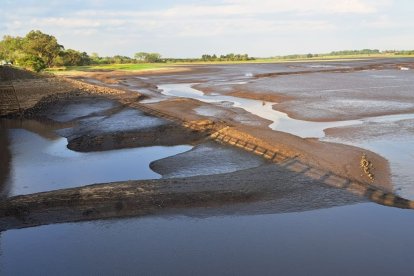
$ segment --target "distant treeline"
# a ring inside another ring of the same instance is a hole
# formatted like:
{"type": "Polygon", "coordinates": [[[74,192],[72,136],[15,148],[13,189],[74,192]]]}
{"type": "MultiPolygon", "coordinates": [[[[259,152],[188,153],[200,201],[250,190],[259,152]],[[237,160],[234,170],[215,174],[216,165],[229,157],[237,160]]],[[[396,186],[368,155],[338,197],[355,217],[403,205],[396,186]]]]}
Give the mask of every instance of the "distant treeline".
{"type": "MultiPolygon", "coordinates": [[[[57,40],[54,36],[43,33],[38,30],[32,30],[23,37],[6,35],[0,42],[0,63],[10,63],[36,71],[40,71],[46,68],[54,67],[111,64],[146,63],[165,63],[188,62],[214,62],[237,61],[245,61],[254,60],[256,59],[245,54],[228,54],[219,56],[215,54],[204,54],[199,58],[164,58],[158,53],[137,52],[133,58],[127,56],[117,55],[109,57],[100,57],[96,52],[89,55],[85,52],[81,52],[73,49],[65,49],[63,45],[59,44],[57,40]]],[[[304,59],[308,58],[332,56],[371,55],[385,54],[398,55],[414,55],[414,50],[403,51],[391,50],[382,51],[375,49],[365,49],[361,50],[353,50],[335,51],[325,54],[306,54],[278,56],[271,58],[284,59],[304,59]]]]}
{"type": "Polygon", "coordinates": [[[314,54],[310,53],[306,54],[298,54],[279,56],[272,57],[272,58],[283,59],[302,59],[319,57],[340,56],[364,55],[377,55],[382,54],[405,55],[414,55],[414,50],[405,50],[401,51],[395,50],[389,50],[381,51],[377,49],[364,49],[360,50],[351,50],[333,51],[329,53],[319,54],[314,54]]]}
{"type": "Polygon", "coordinates": [[[158,53],[137,52],[133,58],[127,56],[117,55],[109,57],[100,57],[96,52],[89,55],[85,52],[81,52],[73,49],[65,49],[63,45],[59,44],[57,40],[54,36],[43,33],[38,30],[32,30],[23,37],[6,35],[0,42],[0,62],[5,63],[10,63],[36,71],[40,71],[46,68],[68,66],[102,65],[107,64],[121,64],[144,63],[164,63],[187,62],[214,61],[242,61],[253,60],[246,54],[231,54],[217,56],[216,54],[210,55],[206,54],[199,58],[186,58],[182,59],[172,58],[164,58],[158,53]]]}
{"type": "Polygon", "coordinates": [[[207,54],[202,55],[201,60],[204,61],[243,61],[254,60],[254,58],[249,57],[248,54],[235,54],[231,53],[229,54],[217,56],[216,54],[211,55],[207,54]]]}
{"type": "Polygon", "coordinates": [[[43,33],[37,30],[32,30],[23,37],[6,35],[0,42],[0,61],[3,63],[10,63],[36,71],[40,71],[46,68],[66,66],[77,66],[107,64],[136,63],[142,63],[163,62],[159,53],[150,53],[140,52],[135,54],[134,59],[127,56],[116,55],[111,57],[101,57],[94,53],[90,55],[86,53],[71,49],[65,49],[63,45],[59,44],[57,40],[54,36],[43,33]]]}
{"type": "Polygon", "coordinates": [[[364,49],[360,50],[347,50],[337,51],[333,51],[327,55],[339,56],[342,55],[364,55],[379,54],[381,53],[380,50],[376,49],[364,49]]]}
{"type": "Polygon", "coordinates": [[[383,53],[391,54],[400,55],[414,55],[414,50],[398,50],[400,51],[394,50],[386,50],[388,51],[383,51],[383,53]]]}

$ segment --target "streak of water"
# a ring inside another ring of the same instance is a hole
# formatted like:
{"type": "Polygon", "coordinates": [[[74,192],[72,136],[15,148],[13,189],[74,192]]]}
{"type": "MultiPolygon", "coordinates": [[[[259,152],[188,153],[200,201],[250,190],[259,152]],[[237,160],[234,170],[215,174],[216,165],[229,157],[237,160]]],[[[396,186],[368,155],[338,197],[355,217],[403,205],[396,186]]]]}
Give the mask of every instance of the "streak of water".
{"type": "Polygon", "coordinates": [[[164,84],[158,86],[164,95],[187,98],[191,98],[209,103],[218,103],[227,102],[231,104],[231,106],[241,108],[250,113],[272,122],[269,126],[271,129],[290,133],[305,138],[321,138],[325,136],[324,130],[330,128],[362,124],[365,122],[372,122],[393,121],[414,118],[414,114],[409,114],[382,116],[362,119],[358,120],[336,121],[330,122],[316,122],[300,120],[291,118],[285,113],[275,110],[274,107],[277,103],[222,95],[213,94],[208,95],[192,87],[194,84],[184,83],[186,84],[164,84]]]}

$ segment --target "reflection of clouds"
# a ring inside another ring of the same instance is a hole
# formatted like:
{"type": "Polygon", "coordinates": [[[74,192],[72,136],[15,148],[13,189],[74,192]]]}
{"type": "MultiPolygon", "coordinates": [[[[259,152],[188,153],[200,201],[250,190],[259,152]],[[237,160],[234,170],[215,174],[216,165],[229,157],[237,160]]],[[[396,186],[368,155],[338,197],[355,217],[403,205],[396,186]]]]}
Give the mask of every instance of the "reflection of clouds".
{"type": "Polygon", "coordinates": [[[64,137],[54,141],[46,139],[26,130],[14,129],[11,133],[11,151],[12,155],[11,172],[13,176],[7,183],[10,187],[9,195],[17,195],[82,186],[86,184],[110,182],[134,179],[155,179],[160,177],[157,173],[153,172],[148,165],[153,161],[164,158],[190,150],[192,146],[183,145],[173,146],[154,146],[126,149],[82,153],[72,151],[67,148],[67,141],[64,137]]]}

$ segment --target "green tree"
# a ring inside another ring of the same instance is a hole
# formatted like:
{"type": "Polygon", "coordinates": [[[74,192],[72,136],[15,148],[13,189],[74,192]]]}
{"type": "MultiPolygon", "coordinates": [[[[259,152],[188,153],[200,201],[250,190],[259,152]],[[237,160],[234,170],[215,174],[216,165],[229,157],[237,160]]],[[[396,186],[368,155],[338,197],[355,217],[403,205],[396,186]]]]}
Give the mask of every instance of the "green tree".
{"type": "Polygon", "coordinates": [[[32,30],[24,37],[23,42],[22,48],[25,53],[31,55],[36,56],[43,60],[43,61],[47,68],[53,66],[54,59],[58,57],[60,53],[63,49],[63,46],[57,43],[57,39],[53,36],[45,34],[38,30],[34,31],[32,30]]]}
{"type": "Polygon", "coordinates": [[[90,58],[86,52],[80,52],[72,49],[68,49],[60,52],[59,58],[60,59],[56,58],[55,59],[54,65],[77,66],[88,65],[92,62],[90,58]]]}
{"type": "Polygon", "coordinates": [[[160,62],[161,60],[161,55],[158,53],[153,53],[139,52],[134,55],[134,56],[138,61],[152,63],[160,62]]]}
{"type": "Polygon", "coordinates": [[[39,72],[47,67],[43,60],[39,57],[34,55],[26,54],[18,58],[16,62],[21,66],[35,71],[38,72],[39,72]]]}
{"type": "Polygon", "coordinates": [[[143,61],[145,61],[148,54],[149,53],[143,52],[137,52],[136,54],[135,52],[134,58],[138,60],[139,61],[145,62],[143,61]]]}
{"type": "Polygon", "coordinates": [[[0,53],[1,59],[4,59],[10,62],[15,63],[18,58],[22,56],[23,50],[22,48],[23,40],[21,37],[14,37],[7,35],[5,36],[4,36],[2,41],[0,41],[0,53]]]}
{"type": "Polygon", "coordinates": [[[93,52],[90,57],[91,61],[91,63],[95,64],[99,64],[101,61],[101,59],[98,54],[99,53],[93,52]]]}

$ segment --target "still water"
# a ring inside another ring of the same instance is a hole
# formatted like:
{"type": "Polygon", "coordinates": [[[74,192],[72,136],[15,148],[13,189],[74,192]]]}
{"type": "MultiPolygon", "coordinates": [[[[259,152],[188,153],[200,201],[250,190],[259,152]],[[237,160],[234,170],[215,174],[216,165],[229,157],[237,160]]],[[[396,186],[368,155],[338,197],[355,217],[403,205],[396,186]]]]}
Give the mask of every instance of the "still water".
{"type": "Polygon", "coordinates": [[[0,271],[2,275],[411,275],[414,270],[414,237],[412,233],[414,226],[414,211],[386,207],[370,203],[295,213],[242,216],[221,216],[202,218],[180,216],[135,218],[52,225],[16,230],[9,230],[0,234],[0,271]]]}
{"type": "Polygon", "coordinates": [[[330,128],[362,124],[366,122],[380,122],[395,121],[407,119],[414,119],[414,114],[403,114],[397,115],[381,116],[356,120],[337,121],[327,122],[318,122],[299,120],[291,118],[285,113],[278,111],[273,108],[278,103],[272,102],[262,101],[231,96],[226,96],[218,94],[204,94],[203,92],[193,88],[194,83],[182,83],[178,84],[167,84],[159,85],[158,87],[164,95],[177,97],[190,98],[209,103],[218,103],[227,102],[231,104],[231,106],[241,108],[250,113],[272,122],[269,126],[271,129],[286,132],[304,138],[321,138],[325,136],[324,130],[330,128]]]}
{"type": "Polygon", "coordinates": [[[8,134],[10,142],[10,150],[12,155],[10,174],[4,186],[7,195],[11,196],[67,188],[92,184],[127,180],[150,179],[160,178],[161,176],[150,169],[149,164],[153,161],[190,150],[192,146],[187,145],[171,146],[158,146],[83,153],[70,150],[66,147],[68,139],[56,136],[52,139],[42,137],[35,133],[22,129],[10,129],[8,134]]]}
{"type": "MultiPolygon", "coordinates": [[[[360,126],[368,129],[374,126],[383,126],[384,129],[389,124],[414,120],[414,114],[398,114],[373,117],[369,117],[357,120],[336,121],[330,122],[317,122],[293,119],[285,113],[273,109],[274,106],[277,107],[277,103],[267,102],[230,96],[225,96],[218,94],[212,94],[208,95],[191,87],[195,84],[187,83],[171,84],[158,85],[163,94],[170,96],[191,98],[210,103],[228,102],[234,107],[242,108],[248,112],[273,122],[268,126],[272,129],[285,132],[305,138],[315,137],[325,141],[336,142],[355,146],[374,151],[388,160],[392,171],[392,181],[396,193],[406,198],[414,199],[414,174],[412,168],[414,160],[413,124],[403,127],[403,131],[397,129],[386,137],[378,135],[379,131],[360,137],[352,137],[352,130],[349,138],[333,137],[325,136],[325,130],[330,128],[353,127],[360,126]]],[[[210,110],[200,110],[205,112],[210,110]]],[[[208,113],[203,113],[208,116],[208,113]]]]}

